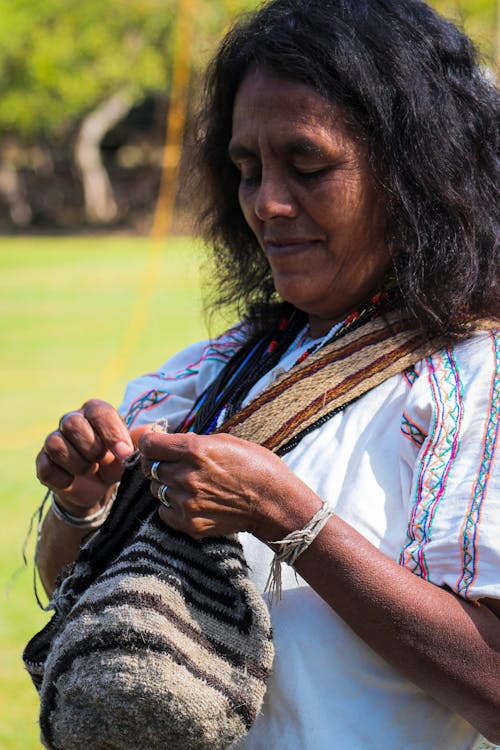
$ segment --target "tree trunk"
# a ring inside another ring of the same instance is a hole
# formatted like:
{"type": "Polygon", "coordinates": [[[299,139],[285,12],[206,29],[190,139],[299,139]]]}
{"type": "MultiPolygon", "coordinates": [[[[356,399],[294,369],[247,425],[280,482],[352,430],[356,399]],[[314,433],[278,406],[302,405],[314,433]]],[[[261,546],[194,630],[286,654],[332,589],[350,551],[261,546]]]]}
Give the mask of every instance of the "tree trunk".
{"type": "Polygon", "coordinates": [[[19,177],[17,170],[4,153],[0,162],[0,193],[5,200],[8,206],[11,219],[14,225],[22,227],[29,225],[32,218],[32,211],[26,197],[24,187],[19,177]]]}
{"type": "Polygon", "coordinates": [[[121,120],[129,111],[131,104],[130,97],[122,93],[113,96],[103,102],[94,110],[85,117],[79,131],[75,147],[75,160],[81,174],[83,184],[86,216],[91,222],[104,223],[112,221],[117,216],[117,207],[114,199],[112,187],[106,171],[102,163],[99,146],[105,134],[121,120]]]}

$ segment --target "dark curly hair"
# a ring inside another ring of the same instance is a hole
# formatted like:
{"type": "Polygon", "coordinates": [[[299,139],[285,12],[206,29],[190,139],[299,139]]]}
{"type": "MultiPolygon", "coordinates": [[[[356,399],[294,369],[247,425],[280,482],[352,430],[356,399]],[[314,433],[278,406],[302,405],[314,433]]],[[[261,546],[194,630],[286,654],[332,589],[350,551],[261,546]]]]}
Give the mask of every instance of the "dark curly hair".
{"type": "Polygon", "coordinates": [[[305,83],[341,108],[357,134],[368,144],[370,167],[385,196],[388,209],[386,237],[394,262],[393,272],[404,312],[424,334],[460,334],[469,320],[481,316],[499,316],[499,274],[497,188],[499,131],[497,90],[481,69],[478,53],[467,36],[420,0],[273,0],[235,24],[223,40],[207,72],[195,157],[198,179],[196,191],[201,199],[199,228],[212,251],[217,286],[214,306],[231,305],[259,326],[275,317],[277,302],[269,266],[243,216],[238,203],[239,173],[227,157],[235,95],[246,73],[254,66],[305,83]]]}

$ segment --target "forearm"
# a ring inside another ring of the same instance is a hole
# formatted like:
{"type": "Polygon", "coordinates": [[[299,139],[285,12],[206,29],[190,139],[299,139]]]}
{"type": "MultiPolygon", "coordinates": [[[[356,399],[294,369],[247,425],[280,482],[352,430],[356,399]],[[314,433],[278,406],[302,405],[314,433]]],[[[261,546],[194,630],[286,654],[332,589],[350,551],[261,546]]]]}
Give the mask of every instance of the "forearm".
{"type": "Polygon", "coordinates": [[[57,503],[72,515],[84,520],[97,514],[96,521],[91,525],[87,523],[80,528],[74,526],[59,518],[51,505],[43,521],[38,549],[37,564],[40,577],[48,597],[52,596],[58,578],[65,568],[76,560],[79,552],[82,540],[99,525],[104,522],[107,515],[107,509],[112,499],[114,488],[114,484],[105,495],[101,502],[91,508],[84,508],[76,506],[67,507],[67,502],[63,507],[59,499],[57,503]]]}
{"type": "Polygon", "coordinates": [[[496,742],[500,742],[500,624],[498,618],[486,607],[466,602],[451,593],[421,579],[385,556],[340,518],[333,517],[311,547],[296,561],[295,569],[369,646],[421,688],[467,720],[486,736],[496,742]]]}
{"type": "Polygon", "coordinates": [[[77,557],[82,539],[89,533],[88,529],[83,530],[72,527],[57,518],[49,508],[42,525],[37,564],[41,581],[48,596],[52,597],[57,579],[65,567],[73,562],[77,557]]]}

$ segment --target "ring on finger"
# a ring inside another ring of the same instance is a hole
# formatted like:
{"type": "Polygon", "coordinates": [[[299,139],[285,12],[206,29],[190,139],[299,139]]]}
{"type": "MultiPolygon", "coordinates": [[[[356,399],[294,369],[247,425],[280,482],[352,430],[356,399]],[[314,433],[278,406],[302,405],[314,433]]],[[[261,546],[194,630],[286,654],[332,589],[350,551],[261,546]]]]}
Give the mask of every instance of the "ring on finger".
{"type": "Polygon", "coordinates": [[[167,508],[171,508],[171,504],[168,500],[168,486],[164,484],[161,484],[158,491],[158,498],[161,503],[167,508]]]}
{"type": "Polygon", "coordinates": [[[66,413],[60,418],[58,426],[59,431],[63,432],[63,424],[66,419],[71,416],[77,415],[82,416],[82,413],[78,411],[71,411],[66,413]]]}
{"type": "Polygon", "coordinates": [[[154,461],[151,466],[151,470],[150,470],[152,478],[159,482],[161,482],[161,481],[157,473],[161,462],[159,461],[154,461]]]}

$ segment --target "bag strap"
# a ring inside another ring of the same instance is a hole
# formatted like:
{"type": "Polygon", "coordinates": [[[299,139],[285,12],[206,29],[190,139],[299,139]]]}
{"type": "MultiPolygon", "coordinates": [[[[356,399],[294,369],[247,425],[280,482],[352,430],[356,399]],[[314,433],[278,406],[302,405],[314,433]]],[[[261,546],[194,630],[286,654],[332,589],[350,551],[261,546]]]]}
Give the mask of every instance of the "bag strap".
{"type": "MultiPolygon", "coordinates": [[[[281,456],[295,446],[306,434],[322,424],[366,393],[392,376],[402,372],[417,362],[449,344],[451,340],[443,338],[425,339],[402,320],[398,311],[392,311],[374,318],[313,354],[301,364],[276,379],[245,407],[221,426],[218,432],[226,432],[243,439],[258,443],[281,456]]],[[[495,322],[487,320],[477,320],[470,328],[470,332],[495,327],[495,322]]]]}

